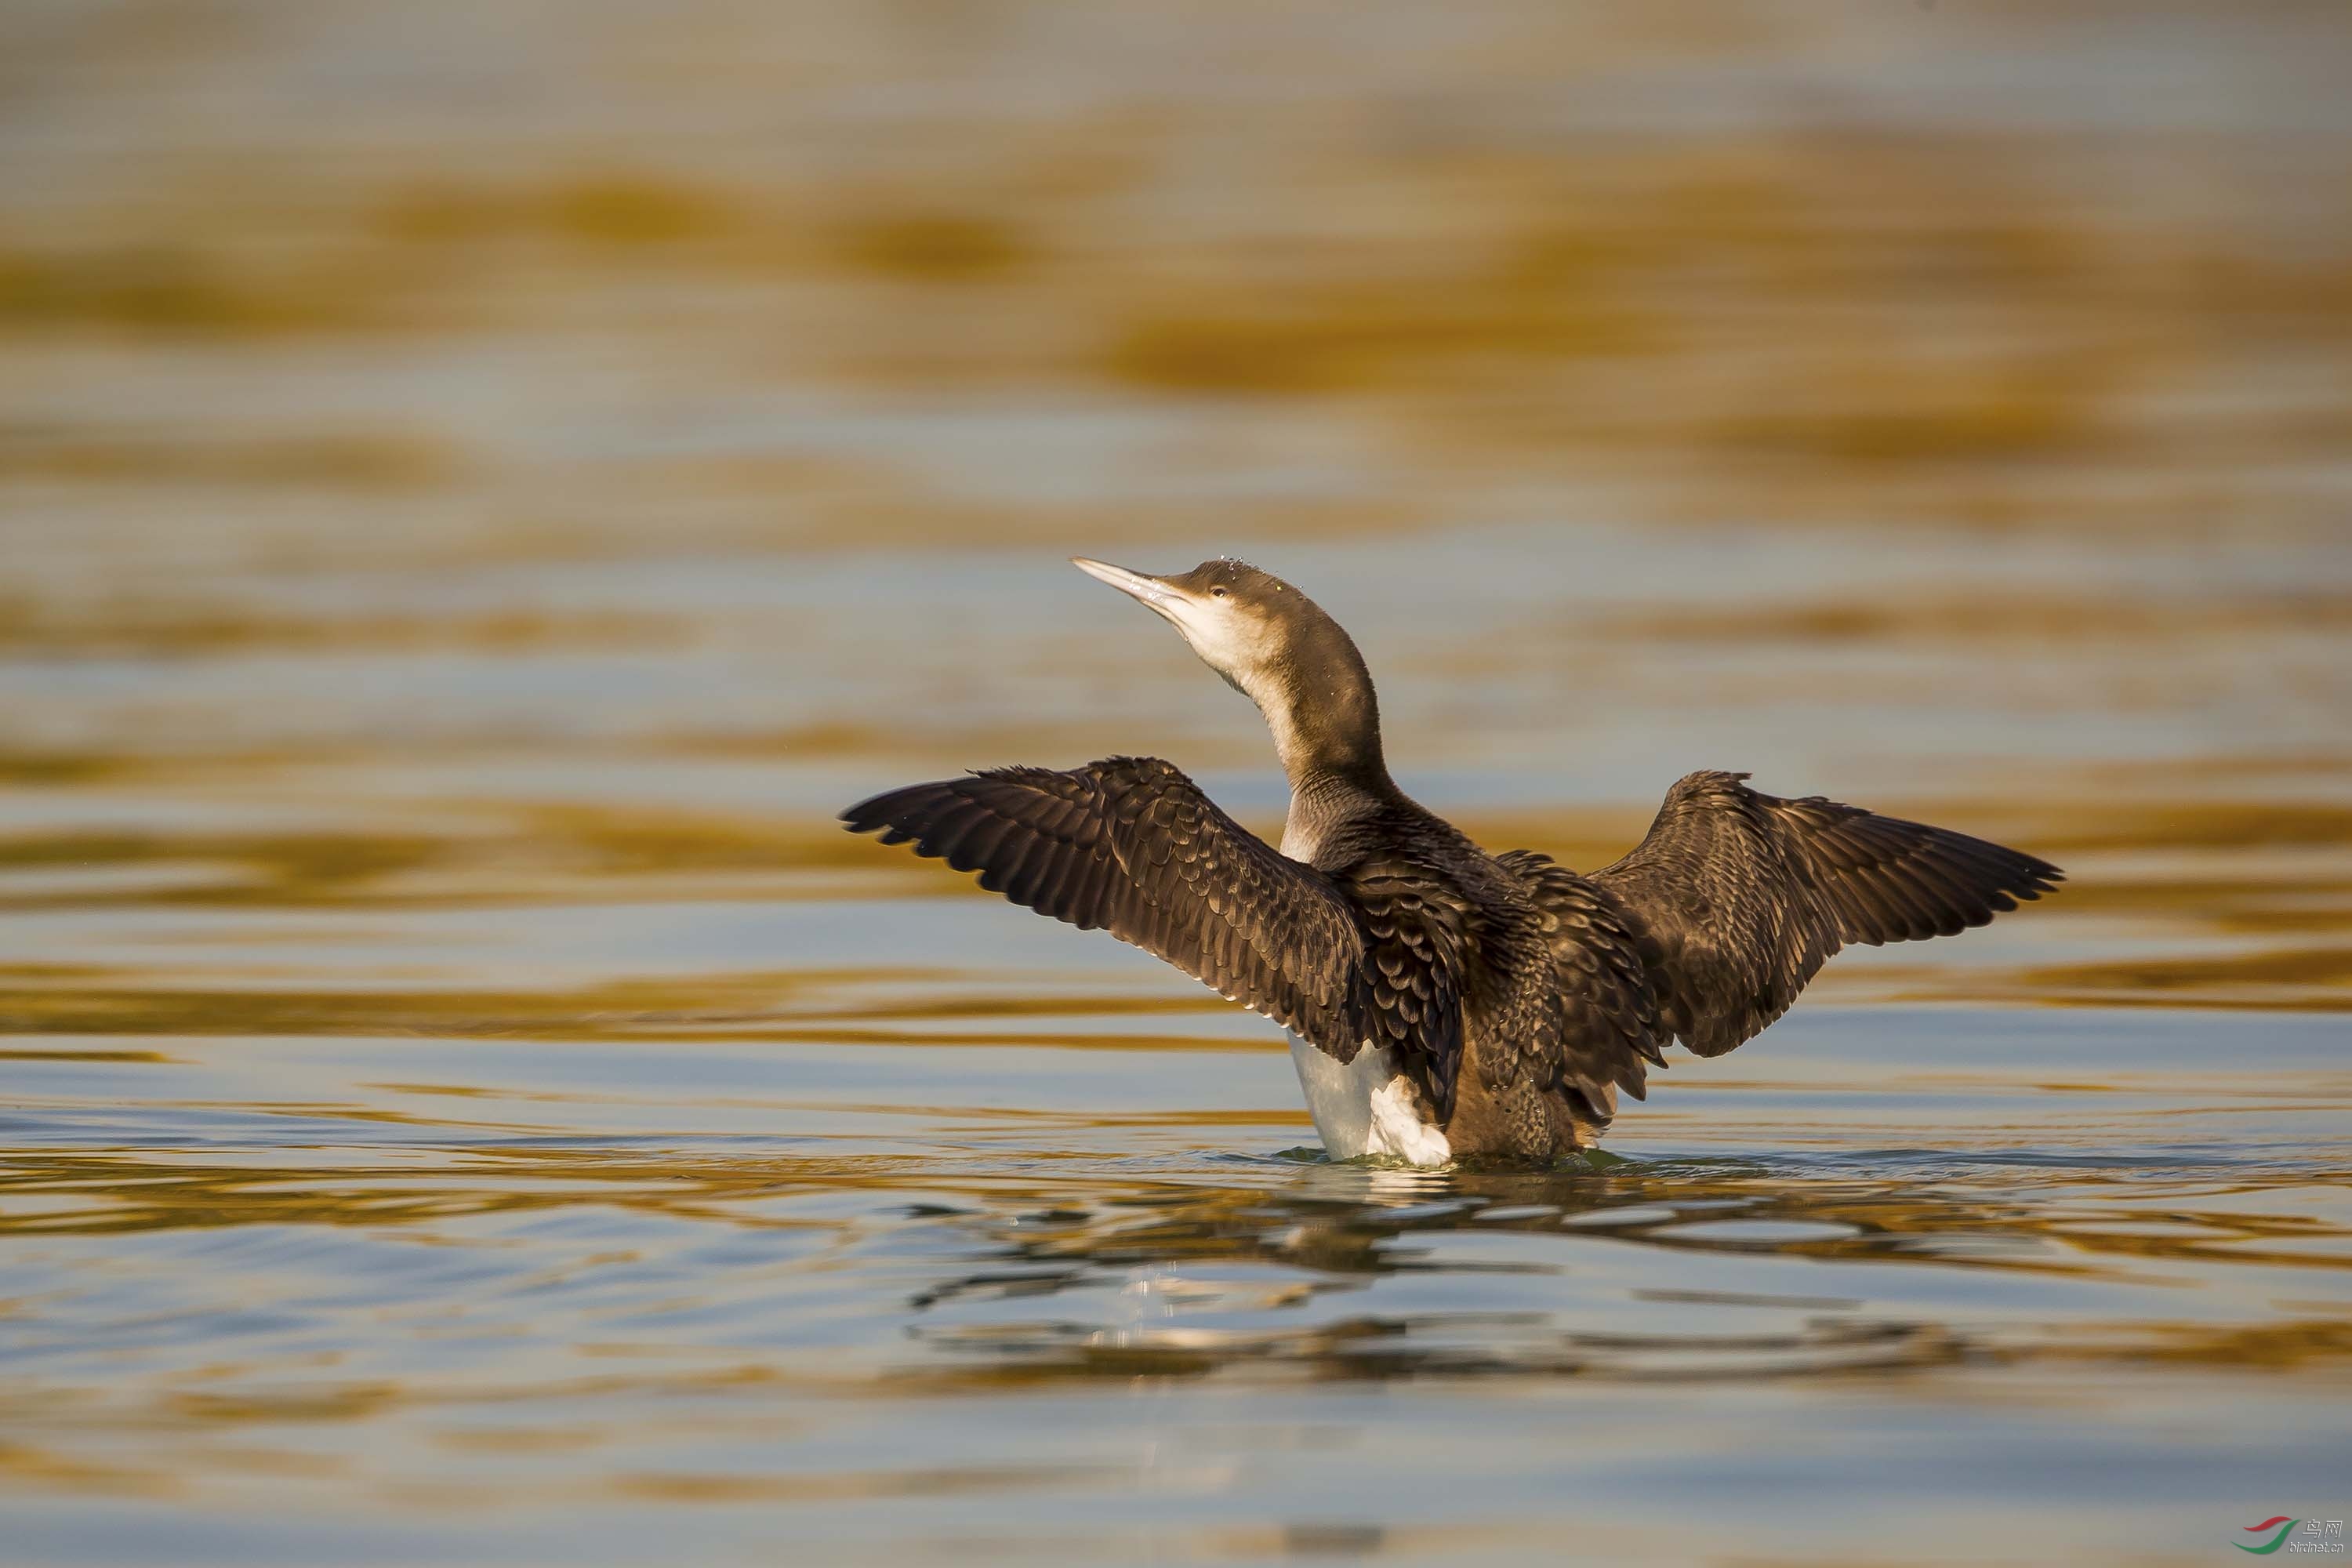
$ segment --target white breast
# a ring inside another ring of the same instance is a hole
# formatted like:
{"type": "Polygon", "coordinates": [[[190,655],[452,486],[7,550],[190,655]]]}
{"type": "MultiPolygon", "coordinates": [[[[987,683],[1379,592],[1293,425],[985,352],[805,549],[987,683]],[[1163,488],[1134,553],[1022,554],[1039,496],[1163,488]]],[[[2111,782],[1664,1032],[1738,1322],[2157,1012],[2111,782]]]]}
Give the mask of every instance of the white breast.
{"type": "Polygon", "coordinates": [[[1451,1160],[1450,1147],[1441,1129],[1423,1120],[1420,1096],[1410,1080],[1396,1073],[1389,1050],[1367,1045],[1349,1065],[1340,1063],[1292,1033],[1289,1037],[1293,1060],[1318,1132],[1328,1155],[1337,1161],[1373,1155],[1400,1159],[1417,1165],[1441,1165],[1451,1160]]]}

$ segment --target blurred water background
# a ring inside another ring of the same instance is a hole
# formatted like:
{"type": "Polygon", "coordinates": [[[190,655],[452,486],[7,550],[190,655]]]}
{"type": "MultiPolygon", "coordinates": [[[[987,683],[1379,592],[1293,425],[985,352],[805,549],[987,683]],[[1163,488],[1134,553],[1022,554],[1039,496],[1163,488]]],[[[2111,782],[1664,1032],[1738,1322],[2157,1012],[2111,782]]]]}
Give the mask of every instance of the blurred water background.
{"type": "Polygon", "coordinates": [[[2332,4],[1042,5],[8,0],[0,27],[0,1549],[8,1563],[1471,1560],[2210,1563],[2252,1521],[2352,1506],[2352,10],[2332,4]],[[1848,955],[1760,1042],[1663,1075],[1591,1172],[1478,1177],[1323,1164],[1271,1030],[1137,952],[1034,919],[832,825],[848,799],[971,765],[1162,753],[1263,828],[1283,798],[1258,720],[1152,620],[1062,564],[1074,550],[1160,571],[1230,551],[1300,582],[1358,635],[1381,680],[1399,776],[1489,843],[1612,859],[1679,773],[1716,765],[2001,837],[2068,867],[2063,896],[1960,941],[1848,955]]]}

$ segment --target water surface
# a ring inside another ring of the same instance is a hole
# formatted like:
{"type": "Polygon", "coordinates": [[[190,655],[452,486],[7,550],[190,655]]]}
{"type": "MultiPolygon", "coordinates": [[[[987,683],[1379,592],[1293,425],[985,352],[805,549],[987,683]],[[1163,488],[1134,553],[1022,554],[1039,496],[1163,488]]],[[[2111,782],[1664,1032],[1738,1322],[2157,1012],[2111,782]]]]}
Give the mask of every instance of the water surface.
{"type": "Polygon", "coordinates": [[[2336,8],[1873,7],[1192,7],[281,5],[13,6],[0,33],[0,1556],[13,1563],[1256,1561],[2213,1562],[2256,1520],[2344,1518],[2352,1500],[2352,122],[2336,8]],[[833,824],[845,801],[971,765],[1159,752],[1269,831],[1283,797],[1258,721],[1153,621],[1061,563],[1074,550],[1161,570],[1232,550],[1307,584],[1365,644],[1405,785],[1487,841],[1597,866],[1632,844],[1674,776],[1719,765],[2012,841],[2069,868],[2063,894],[1962,940],[1845,955],[1765,1037],[1714,1063],[1677,1057],[1589,1165],[1528,1175],[1326,1163],[1269,1029],[1137,952],[1036,920],[833,824]]]}

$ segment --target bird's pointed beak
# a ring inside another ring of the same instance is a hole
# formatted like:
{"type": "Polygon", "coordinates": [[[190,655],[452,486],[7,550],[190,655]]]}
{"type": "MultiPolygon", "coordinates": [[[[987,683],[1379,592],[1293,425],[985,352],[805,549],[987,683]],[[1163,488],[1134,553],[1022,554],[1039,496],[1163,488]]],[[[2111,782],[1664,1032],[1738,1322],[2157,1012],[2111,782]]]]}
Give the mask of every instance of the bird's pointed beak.
{"type": "Polygon", "coordinates": [[[1071,557],[1072,563],[1089,575],[1131,596],[1164,616],[1181,601],[1182,595],[1162,579],[1089,558],[1071,557]]]}

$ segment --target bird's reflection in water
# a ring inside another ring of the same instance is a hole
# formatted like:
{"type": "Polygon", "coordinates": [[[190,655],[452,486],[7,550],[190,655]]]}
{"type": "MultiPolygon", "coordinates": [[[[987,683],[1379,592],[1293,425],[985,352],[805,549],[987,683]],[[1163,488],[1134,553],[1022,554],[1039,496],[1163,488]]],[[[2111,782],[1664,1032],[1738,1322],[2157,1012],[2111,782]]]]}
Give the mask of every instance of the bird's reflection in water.
{"type": "MultiPolygon", "coordinates": [[[[1268,1186],[1160,1186],[1082,1206],[989,1209],[940,1216],[970,1237],[971,1267],[915,1294],[909,1331],[944,1376],[1014,1382],[1215,1375],[1307,1380],[1567,1376],[1625,1379],[1720,1379],[1882,1373],[1983,1360],[2138,1352],[2154,1345],[2070,1343],[1920,1303],[1874,1299],[1889,1264],[2002,1272],[2011,1289],[2187,1270],[2223,1258],[2242,1264],[2265,1238],[2220,1215],[2170,1227],[2101,1222],[2102,1189],[2141,1186],[2122,1173],[2070,1173],[2078,1202],[2044,1207],[2017,1201],[2013,1176],[1854,1179],[1713,1160],[1524,1173],[1304,1165],[1268,1186]]],[[[2182,1328],[2158,1334],[2170,1355],[2236,1360],[2248,1347],[2182,1328]]]]}

